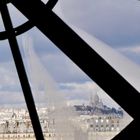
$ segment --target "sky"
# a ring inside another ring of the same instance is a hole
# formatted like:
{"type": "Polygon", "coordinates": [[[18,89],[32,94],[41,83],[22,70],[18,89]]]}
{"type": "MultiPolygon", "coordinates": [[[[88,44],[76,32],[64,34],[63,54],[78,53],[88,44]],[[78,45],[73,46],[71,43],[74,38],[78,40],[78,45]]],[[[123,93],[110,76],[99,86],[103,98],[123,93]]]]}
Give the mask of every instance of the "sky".
{"type": "MultiPolygon", "coordinates": [[[[140,61],[140,38],[139,40],[140,32],[140,17],[139,19],[140,11],[140,2],[136,0],[119,0],[115,1],[109,0],[75,0],[68,0],[70,1],[63,0],[59,0],[59,2],[53,10],[56,14],[60,17],[80,35],[99,53],[115,68],[140,91],[139,83],[140,67],[139,69],[140,61]],[[119,56],[122,61],[116,61],[119,56]]],[[[28,36],[32,37],[33,43],[34,48],[42,64],[47,70],[53,79],[57,82],[59,87],[62,92],[64,92],[70,101],[76,103],[88,102],[90,94],[98,93],[104,103],[110,106],[117,106],[117,104],[113,101],[83,72],[68,58],[49,40],[41,33],[35,28],[33,28],[24,35],[25,37],[28,33],[28,36]]],[[[21,93],[21,90],[18,78],[7,41],[3,41],[5,42],[0,42],[0,100],[0,104],[17,103],[24,102],[24,99],[21,93]]],[[[19,25],[28,20],[24,16],[17,11],[13,6],[9,5],[14,26],[19,25]]],[[[25,57],[23,51],[23,45],[22,36],[19,36],[18,39],[22,55],[25,61],[25,57]]],[[[4,29],[3,27],[1,17],[0,20],[0,31],[4,29]]]]}
{"type": "Polygon", "coordinates": [[[130,58],[137,63],[140,64],[140,60],[139,53],[140,55],[139,46],[140,42],[139,38],[140,34],[140,27],[139,25],[140,21],[139,17],[140,11],[140,2],[137,0],[115,0],[117,1],[108,0],[102,1],[104,0],[89,0],[85,1],[77,0],[69,0],[71,1],[60,0],[62,4],[61,4],[63,14],[64,13],[65,17],[69,23],[73,24],[78,27],[95,36],[96,37],[109,45],[114,48],[117,49],[125,55],[130,58]]]}

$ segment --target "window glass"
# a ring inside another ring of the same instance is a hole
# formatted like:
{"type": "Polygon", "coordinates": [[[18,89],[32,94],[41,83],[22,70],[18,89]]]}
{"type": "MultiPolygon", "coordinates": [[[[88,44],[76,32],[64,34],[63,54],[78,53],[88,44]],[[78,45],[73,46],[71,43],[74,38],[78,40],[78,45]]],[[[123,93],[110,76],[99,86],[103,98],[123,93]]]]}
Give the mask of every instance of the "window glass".
{"type": "MultiPolygon", "coordinates": [[[[102,139],[111,139],[127,126],[133,119],[115,102],[83,72],[49,40],[35,27],[33,29],[17,37],[20,49],[34,98],[37,110],[42,128],[45,138],[72,140],[83,140],[88,139],[92,140],[94,137],[102,139]],[[120,124],[118,129],[111,129],[112,123],[110,123],[116,119],[118,119],[120,124]],[[107,130],[108,134],[102,135],[101,131],[107,130]],[[110,118],[110,121],[103,121],[105,118],[110,118]],[[94,128],[89,129],[91,125],[94,128]],[[107,128],[103,128],[106,126],[107,124],[107,128]]],[[[109,18],[103,23],[102,15],[105,19],[111,14],[108,10],[106,14],[102,11],[99,15],[100,11],[96,11],[96,6],[101,7],[101,9],[110,7],[109,3],[101,4],[101,1],[95,1],[95,3],[89,0],[89,3],[83,1],[78,3],[72,0],[70,1],[66,1],[60,0],[54,10],[59,16],[85,40],[86,40],[91,47],[95,46],[94,49],[110,63],[116,69],[125,77],[124,71],[121,68],[120,63],[118,66],[114,61],[121,55],[115,52],[118,51],[119,40],[111,38],[112,34],[116,37],[114,31],[111,29],[117,26],[116,22],[110,30],[109,18]],[[103,41],[110,45],[112,45],[113,49],[93,37],[93,35],[103,41]],[[93,14],[93,18],[90,17],[92,12],[93,14]],[[106,25],[108,25],[108,29],[107,31],[106,25]],[[89,10],[82,10],[86,8],[89,10]],[[112,61],[109,60],[111,56],[112,61]]],[[[14,64],[10,51],[8,42],[0,41],[0,73],[1,77],[0,86],[1,95],[0,93],[1,115],[1,124],[4,125],[0,129],[7,131],[17,132],[17,137],[21,135],[18,133],[22,132],[24,138],[34,137],[31,123],[25,103],[14,64]],[[18,129],[14,130],[13,124],[9,125],[8,121],[3,119],[3,112],[8,111],[8,116],[12,112],[12,118],[16,120],[14,124],[17,126],[20,124],[22,129],[18,129]],[[6,126],[9,129],[1,129],[6,126]],[[20,121],[25,122],[21,124],[20,121]]],[[[10,14],[15,28],[28,20],[13,6],[9,5],[10,14]]],[[[4,29],[0,21],[0,29],[4,31],[4,29]]],[[[127,60],[122,55],[122,59],[127,60]]],[[[8,137],[12,137],[8,133],[8,137]]],[[[48,1],[42,1],[46,3],[48,1]]]]}
{"type": "MultiPolygon", "coordinates": [[[[102,132],[104,129],[101,131],[102,123],[104,123],[103,127],[107,125],[112,126],[111,122],[102,121],[106,117],[110,117],[113,122],[117,118],[124,123],[120,127],[120,131],[128,125],[132,120],[132,118],[116,103],[99,87],[68,58],[49,40],[36,28],[34,28],[21,36],[19,36],[18,39],[20,45],[20,49],[22,53],[26,68],[27,73],[29,78],[38,112],[40,120],[44,133],[47,134],[53,133],[55,135],[50,135],[50,137],[59,137],[65,139],[71,139],[71,134],[74,139],[87,139],[88,135],[91,131],[90,126],[93,126],[92,133],[96,130],[96,123],[98,121],[99,132],[102,132]],[[96,121],[92,121],[94,117],[96,121]]],[[[115,136],[119,132],[115,129],[109,131],[113,131],[113,136],[111,132],[108,138],[110,139],[115,136]]],[[[101,133],[97,133],[96,137],[100,137],[101,133]]]]}

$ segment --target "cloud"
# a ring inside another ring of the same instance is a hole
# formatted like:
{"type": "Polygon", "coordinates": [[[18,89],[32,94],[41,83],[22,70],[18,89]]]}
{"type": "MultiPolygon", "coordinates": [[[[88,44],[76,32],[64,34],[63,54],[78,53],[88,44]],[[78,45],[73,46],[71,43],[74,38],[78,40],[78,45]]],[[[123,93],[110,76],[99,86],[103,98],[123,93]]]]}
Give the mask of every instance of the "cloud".
{"type": "Polygon", "coordinates": [[[62,83],[61,82],[60,87],[63,91],[69,98],[70,99],[82,99],[89,100],[90,95],[95,93],[96,91],[97,93],[98,88],[95,84],[94,82],[86,81],[88,82],[80,83],[62,83]]]}
{"type": "Polygon", "coordinates": [[[122,47],[121,49],[121,47],[116,50],[118,51],[130,59],[135,63],[139,65],[140,65],[140,46],[138,45],[134,46],[130,46],[122,47]]]}
{"type": "Polygon", "coordinates": [[[61,8],[64,16],[67,23],[72,24],[94,35],[101,40],[102,40],[110,45],[114,46],[113,47],[140,43],[139,39],[140,33],[140,27],[139,25],[140,21],[139,17],[140,13],[140,3],[139,1],[127,0],[119,0],[115,1],[109,0],[102,1],[104,0],[86,0],[88,1],[80,0],[69,0],[71,1],[60,0],[61,8]]]}
{"type": "Polygon", "coordinates": [[[0,41],[0,62],[3,62],[1,63],[9,61],[10,60],[11,61],[13,59],[12,56],[9,45],[7,40],[5,41],[0,41]]]}
{"type": "Polygon", "coordinates": [[[23,103],[25,103],[24,96],[23,96],[19,80],[17,74],[14,63],[12,62],[14,61],[10,61],[8,62],[4,62],[2,63],[1,61],[0,66],[0,106],[11,105],[15,105],[23,103]]]}
{"type": "Polygon", "coordinates": [[[119,105],[112,99],[99,87],[93,82],[91,81],[87,81],[83,83],[60,83],[60,85],[59,85],[61,90],[66,96],[67,97],[70,104],[81,104],[86,103],[84,104],[89,104],[89,100],[91,95],[97,94],[103,102],[106,105],[112,107],[119,107],[119,105]]]}
{"type": "Polygon", "coordinates": [[[15,92],[7,91],[0,91],[0,106],[4,105],[2,106],[7,105],[16,105],[20,104],[25,103],[25,100],[23,95],[22,92],[18,92],[14,91],[15,92]]]}
{"type": "Polygon", "coordinates": [[[40,57],[40,58],[48,71],[54,79],[58,82],[82,82],[86,80],[90,80],[88,76],[79,68],[67,57],[62,53],[56,53],[52,54],[46,54],[45,56],[45,54],[40,57]]]}
{"type": "Polygon", "coordinates": [[[132,47],[127,47],[119,48],[118,50],[121,52],[128,53],[132,53],[138,55],[140,54],[140,46],[130,46],[132,47]]]}
{"type": "Polygon", "coordinates": [[[20,87],[20,85],[17,73],[15,67],[14,63],[13,62],[13,61],[5,63],[0,63],[0,91],[12,91],[10,92],[15,91],[19,90],[17,91],[19,91],[20,87]]]}

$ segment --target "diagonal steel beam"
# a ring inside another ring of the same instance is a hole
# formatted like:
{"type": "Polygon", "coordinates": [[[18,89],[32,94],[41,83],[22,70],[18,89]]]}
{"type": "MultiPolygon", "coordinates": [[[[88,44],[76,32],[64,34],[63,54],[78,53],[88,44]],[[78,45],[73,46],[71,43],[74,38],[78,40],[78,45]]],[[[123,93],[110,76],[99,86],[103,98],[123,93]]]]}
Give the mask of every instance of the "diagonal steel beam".
{"type": "MultiPolygon", "coordinates": [[[[70,28],[54,13],[50,10],[46,9],[44,3],[39,0],[13,0],[12,3],[18,9],[43,33],[60,49],[76,64],[92,79],[110,96],[118,103],[120,104],[122,108],[126,110],[135,120],[135,122],[138,121],[140,115],[136,107],[140,105],[140,95],[138,91],[131,85],[115,70],[99,55],[83,40],[70,28]],[[132,105],[132,101],[134,101],[133,103],[132,105]]],[[[130,129],[135,127],[130,127],[134,125],[134,121],[129,127],[129,131],[130,129]]]]}

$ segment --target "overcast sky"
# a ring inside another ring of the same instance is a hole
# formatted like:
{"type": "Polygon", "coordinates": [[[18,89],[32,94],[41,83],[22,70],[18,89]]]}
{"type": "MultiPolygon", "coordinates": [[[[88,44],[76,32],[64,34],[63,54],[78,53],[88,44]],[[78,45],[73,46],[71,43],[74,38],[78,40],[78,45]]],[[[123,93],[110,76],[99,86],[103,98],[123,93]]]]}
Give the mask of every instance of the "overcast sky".
{"type": "MultiPolygon", "coordinates": [[[[103,50],[100,53],[104,54],[104,58],[107,54],[111,57],[112,51],[114,55],[114,51],[107,47],[103,47],[98,49],[98,41],[94,40],[94,36],[95,37],[104,42],[114,49],[127,57],[132,60],[125,65],[129,66],[131,62],[136,63],[134,68],[138,71],[132,71],[130,80],[134,83],[136,83],[135,79],[132,81],[133,73],[139,74],[140,57],[140,18],[139,19],[140,11],[140,2],[136,0],[118,0],[114,1],[110,0],[75,0],[68,0],[70,1],[63,0],[59,0],[59,2],[54,10],[54,11],[70,25],[73,25],[83,30],[92,36],[94,41],[95,41],[97,51],[103,50]],[[106,49],[107,48],[108,52],[104,53],[106,49]]],[[[26,33],[32,37],[34,47],[42,63],[52,77],[58,84],[63,92],[65,92],[69,99],[72,100],[79,101],[88,100],[91,93],[99,92],[100,97],[102,94],[102,100],[107,104],[112,106],[116,104],[111,101],[108,96],[104,94],[102,90],[97,86],[70,60],[50,41],[41,33],[35,28],[26,33]]],[[[0,99],[2,99],[0,103],[14,102],[15,104],[17,101],[24,101],[23,96],[19,93],[21,93],[18,79],[10,51],[8,45],[7,41],[3,42],[0,42],[0,99]],[[7,98],[8,97],[11,95],[11,97],[7,98]],[[12,94],[14,98],[12,98],[12,94]]],[[[27,20],[26,18],[17,12],[14,7],[10,6],[11,13],[12,19],[13,17],[14,26],[18,25],[27,20]]],[[[125,70],[119,68],[114,56],[114,61],[110,62],[116,68],[122,72],[127,78],[127,74],[125,74],[125,70]]],[[[18,38],[22,54],[23,54],[22,41],[22,36],[18,37],[18,38]]],[[[3,30],[2,22],[0,18],[0,30],[3,30]]],[[[121,55],[115,53],[117,57],[121,55]]],[[[125,64],[125,63],[122,63],[121,66],[125,64]]],[[[140,85],[136,85],[137,87],[140,85]]]]}

